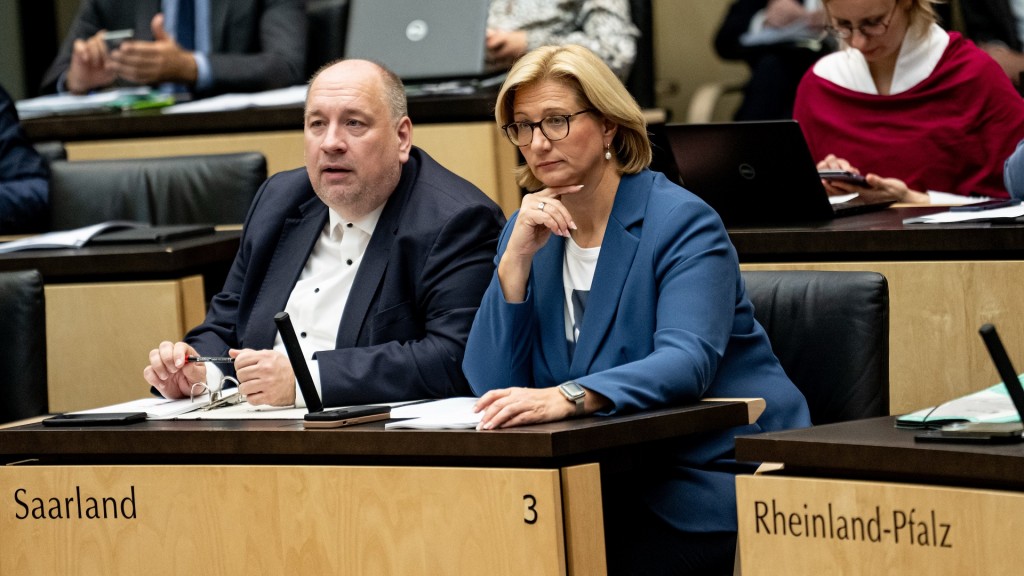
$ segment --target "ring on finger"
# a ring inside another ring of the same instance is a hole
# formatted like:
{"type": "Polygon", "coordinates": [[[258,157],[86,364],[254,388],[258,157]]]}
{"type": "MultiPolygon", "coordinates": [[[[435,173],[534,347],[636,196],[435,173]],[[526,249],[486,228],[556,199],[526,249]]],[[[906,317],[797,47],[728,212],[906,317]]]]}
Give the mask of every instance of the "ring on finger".
{"type": "Polygon", "coordinates": [[[539,202],[536,207],[537,209],[543,212],[544,211],[546,206],[546,202],[542,202],[544,201],[540,202],[539,202]]]}

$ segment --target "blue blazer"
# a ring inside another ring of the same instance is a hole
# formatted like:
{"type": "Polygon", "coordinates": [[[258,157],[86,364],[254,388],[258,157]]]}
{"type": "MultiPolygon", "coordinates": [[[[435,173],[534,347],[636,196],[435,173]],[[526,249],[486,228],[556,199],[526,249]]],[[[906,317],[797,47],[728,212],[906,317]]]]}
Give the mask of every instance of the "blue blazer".
{"type": "MultiPolygon", "coordinates": [[[[511,386],[550,387],[572,379],[612,400],[610,414],[692,403],[703,397],[763,397],[768,407],[756,424],[681,441],[675,454],[665,455],[666,472],[648,483],[645,499],[653,511],[684,532],[736,530],[734,435],[810,425],[806,402],[780,366],[746,296],[736,253],[717,214],[697,197],[668,181],[661,173],[647,171],[623,177],[608,222],[575,352],[570,359],[565,335],[562,274],[564,242],[553,236],[535,256],[524,303],[506,303],[495,273],[484,296],[467,344],[464,370],[474,394],[511,386]]],[[[500,238],[498,260],[506,247],[515,216],[500,238]]]]}
{"type": "MultiPolygon", "coordinates": [[[[414,147],[397,187],[385,205],[357,273],[340,321],[335,350],[317,352],[324,405],[331,406],[468,395],[469,391],[460,366],[470,325],[493,269],[492,259],[504,217],[498,207],[473,185],[440,166],[424,152],[414,147]]],[[[241,244],[222,291],[212,299],[206,320],[185,337],[203,355],[224,355],[229,348],[271,349],[277,333],[272,317],[283,309],[328,218],[328,207],[315,195],[304,167],[272,176],[259,190],[245,222],[241,244]]]]}

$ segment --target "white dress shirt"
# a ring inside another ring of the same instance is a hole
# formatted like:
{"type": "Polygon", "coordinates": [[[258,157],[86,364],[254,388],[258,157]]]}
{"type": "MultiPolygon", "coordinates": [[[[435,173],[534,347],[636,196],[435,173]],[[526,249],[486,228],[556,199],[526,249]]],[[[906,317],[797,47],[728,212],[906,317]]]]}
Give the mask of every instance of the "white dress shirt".
{"type": "MultiPolygon", "coordinates": [[[[312,358],[317,351],[334,350],[342,315],[360,264],[384,206],[382,205],[373,212],[357,222],[348,222],[333,210],[329,210],[329,220],[322,231],[292,291],[285,308],[290,317],[319,396],[323,397],[318,363],[312,358]]],[[[212,364],[207,364],[207,382],[214,389],[219,389],[223,374],[212,364]]],[[[282,338],[279,333],[275,339],[274,350],[287,355],[282,338]]],[[[296,407],[306,406],[296,384],[296,407]]]]}

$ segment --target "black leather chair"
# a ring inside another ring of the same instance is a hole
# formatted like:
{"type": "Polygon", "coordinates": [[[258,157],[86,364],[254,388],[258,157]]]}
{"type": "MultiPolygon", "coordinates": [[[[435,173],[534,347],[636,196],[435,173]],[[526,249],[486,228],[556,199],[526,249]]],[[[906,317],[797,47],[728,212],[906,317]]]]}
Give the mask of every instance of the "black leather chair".
{"type": "Polygon", "coordinates": [[[45,306],[42,276],[37,270],[0,272],[0,423],[34,417],[48,412],[45,306]]]}
{"type": "Polygon", "coordinates": [[[786,372],[807,399],[813,425],[887,415],[889,411],[889,305],[887,279],[882,275],[872,272],[786,271],[745,271],[743,275],[749,297],[755,308],[755,316],[766,330],[774,351],[786,372]]]}
{"type": "Polygon", "coordinates": [[[110,220],[127,220],[159,225],[190,224],[241,224],[258,189],[267,176],[266,160],[260,152],[115,160],[75,161],[59,161],[51,163],[50,198],[50,230],[71,229],[110,220]]]}
{"type": "Polygon", "coordinates": [[[307,75],[311,75],[325,64],[343,56],[344,52],[348,18],[349,5],[348,0],[307,0],[306,6],[307,20],[307,75]]]}

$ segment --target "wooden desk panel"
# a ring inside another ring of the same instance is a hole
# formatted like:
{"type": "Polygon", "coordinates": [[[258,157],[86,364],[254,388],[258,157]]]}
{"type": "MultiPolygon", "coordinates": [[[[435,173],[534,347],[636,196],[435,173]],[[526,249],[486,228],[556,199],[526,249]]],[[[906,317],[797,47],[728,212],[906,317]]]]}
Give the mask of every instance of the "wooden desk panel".
{"type": "Polygon", "coordinates": [[[1024,225],[967,224],[942,226],[902,224],[903,219],[946,209],[937,207],[914,207],[885,210],[810,224],[769,227],[738,227],[728,229],[744,270],[808,269],[812,270],[875,271],[888,277],[890,292],[890,412],[897,414],[923,408],[988,386],[1000,381],[976,331],[985,321],[998,325],[1012,357],[1024,358],[1024,304],[1019,287],[1024,280],[1024,225]]]}
{"type": "Polygon", "coordinates": [[[764,476],[742,476],[737,478],[740,562],[743,576],[816,576],[822,574],[913,574],[944,575],[1019,573],[1022,557],[1017,538],[1024,526],[1024,494],[1017,492],[985,491],[923,485],[764,476]]]}
{"type": "Polygon", "coordinates": [[[150,350],[163,340],[178,341],[192,327],[202,322],[205,315],[205,299],[202,276],[195,275],[176,280],[120,283],[68,284],[49,284],[44,287],[46,312],[48,392],[50,412],[74,411],[136,399],[146,394],[147,387],[141,374],[150,350]]]}
{"type": "MultiPolygon", "coordinates": [[[[190,466],[52,467],[11,466],[0,468],[0,483],[12,497],[5,499],[0,546],[0,574],[123,574],[144,571],[179,574],[438,574],[557,575],[567,573],[561,485],[559,470],[410,467],[265,466],[190,466]],[[70,505],[54,506],[49,498],[73,498],[70,505]]],[[[591,528],[590,541],[603,543],[598,469],[594,465],[572,473],[585,475],[597,490],[574,491],[572,497],[598,513],[595,526],[582,518],[577,541],[591,528]]],[[[602,545],[595,559],[580,559],[569,573],[585,575],[605,573],[602,545]]]]}
{"type": "Polygon", "coordinates": [[[797,270],[874,271],[885,275],[889,283],[890,311],[889,365],[890,383],[890,411],[894,414],[906,413],[943,402],[989,386],[1001,380],[976,330],[988,321],[998,326],[1012,358],[1024,358],[1024,300],[1021,296],[1021,287],[1024,283],[1024,261],[950,261],[915,261],[816,262],[759,264],[742,264],[742,270],[797,270]]]}
{"type": "Polygon", "coordinates": [[[299,421],[149,421],[129,426],[54,429],[35,424],[0,430],[0,465],[0,491],[10,495],[0,506],[0,573],[46,574],[75,572],[105,574],[147,570],[169,573],[291,573],[301,570],[315,574],[606,574],[600,465],[664,440],[748,423],[751,412],[744,401],[709,401],[693,405],[622,416],[592,417],[499,431],[450,430],[432,431],[385,430],[383,421],[336,430],[303,430],[299,421]],[[105,518],[79,519],[78,502],[85,517],[107,505],[105,518]]]}
{"type": "Polygon", "coordinates": [[[129,244],[0,254],[0,270],[38,269],[43,275],[46,316],[49,409],[53,412],[78,410],[135,399],[146,394],[145,383],[141,376],[149,351],[162,340],[178,340],[205,317],[206,295],[212,283],[218,291],[238,247],[240,232],[235,230],[161,244],[129,244]]]}
{"type": "Polygon", "coordinates": [[[737,438],[736,457],[741,460],[779,462],[783,468],[766,474],[737,478],[740,557],[743,575],[782,574],[900,574],[909,572],[935,574],[1016,574],[1024,556],[1016,542],[1024,521],[1024,444],[990,446],[963,444],[915,443],[916,431],[894,429],[894,416],[737,438]],[[854,540],[850,530],[841,535],[838,529],[845,519],[850,527],[856,517],[866,537],[854,540]]]}

